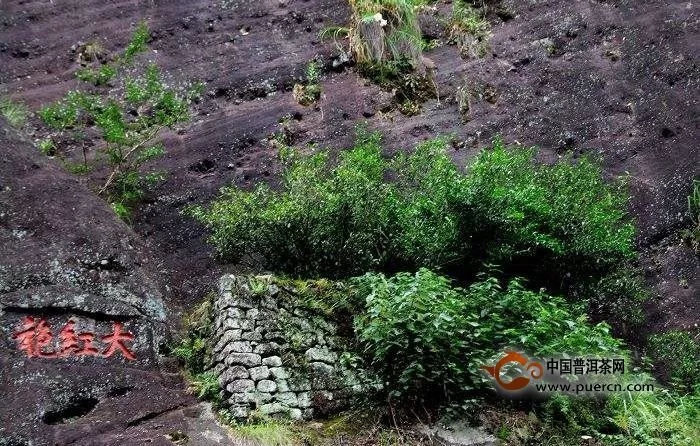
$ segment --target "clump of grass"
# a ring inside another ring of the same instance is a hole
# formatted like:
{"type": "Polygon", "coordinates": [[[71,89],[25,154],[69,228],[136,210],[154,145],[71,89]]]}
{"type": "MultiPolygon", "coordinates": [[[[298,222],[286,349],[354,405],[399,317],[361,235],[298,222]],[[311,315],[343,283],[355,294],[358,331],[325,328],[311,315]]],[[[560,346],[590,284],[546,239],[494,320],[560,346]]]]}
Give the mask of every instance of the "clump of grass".
{"type": "Polygon", "coordinates": [[[0,112],[4,118],[8,121],[10,125],[16,128],[19,128],[23,126],[29,113],[28,109],[24,103],[13,101],[8,98],[0,98],[0,112]]]}
{"type": "Polygon", "coordinates": [[[54,156],[56,153],[56,146],[54,142],[51,138],[45,138],[40,140],[36,143],[37,147],[42,154],[48,156],[54,156]]]}
{"type": "Polygon", "coordinates": [[[350,43],[350,49],[357,63],[362,64],[380,64],[392,60],[407,60],[417,68],[421,63],[420,59],[423,44],[417,18],[416,6],[412,0],[349,0],[353,12],[350,26],[347,30],[350,43]]]}
{"type": "Polygon", "coordinates": [[[75,163],[67,162],[63,165],[68,171],[76,175],[87,175],[90,171],[90,165],[83,163],[75,163]]]}
{"type": "Polygon", "coordinates": [[[238,435],[250,441],[256,446],[294,446],[298,444],[298,436],[289,424],[287,423],[267,419],[247,424],[233,425],[233,431],[238,435]]]}
{"type": "Polygon", "coordinates": [[[293,88],[293,96],[298,103],[304,106],[310,105],[318,101],[321,95],[321,87],[319,83],[320,65],[317,61],[312,61],[307,66],[305,80],[303,84],[299,83],[295,84],[293,88]]]}
{"type": "Polygon", "coordinates": [[[484,1],[479,7],[475,6],[476,1],[464,0],[454,0],[453,5],[452,15],[449,26],[449,41],[459,46],[462,57],[467,58],[479,58],[485,56],[489,47],[488,43],[491,33],[491,27],[485,17],[486,6],[484,1]]]}
{"type": "Polygon", "coordinates": [[[622,434],[599,436],[607,443],[626,446],[639,445],[656,445],[695,446],[700,435],[700,396],[697,392],[686,395],[679,395],[666,391],[659,391],[654,393],[627,395],[616,395],[609,400],[606,412],[616,427],[620,430],[622,434]]]}
{"type": "Polygon", "coordinates": [[[93,40],[89,42],[80,46],[77,52],[77,63],[83,64],[100,61],[105,56],[107,52],[100,40],[93,40]]]}
{"type": "Polygon", "coordinates": [[[350,26],[329,28],[322,31],[321,36],[331,36],[336,39],[346,36],[349,42],[349,52],[356,63],[361,74],[384,88],[395,92],[395,102],[398,110],[407,115],[414,115],[420,113],[420,103],[437,96],[436,86],[426,65],[426,59],[422,54],[425,45],[417,19],[417,10],[426,2],[414,0],[351,0],[350,4],[353,12],[350,26]]]}
{"type": "Polygon", "coordinates": [[[683,237],[690,245],[694,249],[695,253],[700,255],[700,179],[693,180],[693,188],[690,195],[687,198],[687,202],[688,212],[690,216],[691,224],[691,228],[684,230],[682,234],[683,237]]]}

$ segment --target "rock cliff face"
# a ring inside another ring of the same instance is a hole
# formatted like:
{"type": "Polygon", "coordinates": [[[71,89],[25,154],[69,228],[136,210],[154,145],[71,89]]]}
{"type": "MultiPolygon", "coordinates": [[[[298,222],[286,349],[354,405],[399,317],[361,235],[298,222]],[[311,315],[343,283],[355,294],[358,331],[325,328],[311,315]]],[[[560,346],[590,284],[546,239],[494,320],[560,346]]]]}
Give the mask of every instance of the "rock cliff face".
{"type": "Polygon", "coordinates": [[[347,351],[350,340],[340,335],[337,323],[327,316],[311,311],[295,289],[278,286],[271,276],[240,276],[226,275],[220,279],[220,292],[214,303],[214,325],[213,368],[233,417],[244,419],[253,411],[281,418],[310,419],[316,416],[324,416],[348,407],[354,397],[367,391],[371,384],[361,371],[351,366],[347,360],[352,355],[347,351]]]}
{"type": "Polygon", "coordinates": [[[116,217],[106,204],[51,161],[40,155],[33,145],[22,139],[2,121],[0,125],[0,395],[0,444],[113,444],[131,430],[130,440],[137,443],[139,425],[156,414],[191,404],[192,398],[184,393],[176,369],[160,363],[159,351],[166,339],[167,314],[160,286],[151,278],[156,277],[146,250],[132,231],[116,217]]]}

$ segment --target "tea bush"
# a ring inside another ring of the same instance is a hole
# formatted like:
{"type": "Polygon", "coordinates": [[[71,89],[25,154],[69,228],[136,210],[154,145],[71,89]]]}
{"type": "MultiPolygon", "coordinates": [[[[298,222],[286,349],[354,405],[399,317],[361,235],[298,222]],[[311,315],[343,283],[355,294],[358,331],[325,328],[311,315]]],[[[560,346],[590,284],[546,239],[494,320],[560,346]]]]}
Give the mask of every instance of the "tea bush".
{"type": "Polygon", "coordinates": [[[266,267],[298,275],[350,276],[373,270],[414,269],[421,266],[436,268],[457,268],[470,273],[478,272],[485,263],[500,264],[508,274],[527,276],[533,283],[557,286],[599,280],[620,262],[634,256],[633,242],[634,228],[625,213],[626,195],[620,185],[606,183],[597,164],[586,158],[575,161],[567,158],[553,165],[538,165],[533,162],[533,150],[507,147],[497,141],[492,148],[482,151],[463,173],[447,155],[445,138],[421,143],[413,153],[388,159],[382,157],[379,134],[360,131],[355,147],[340,153],[336,163],[330,164],[328,152],[322,151],[308,155],[286,148],[282,150],[283,159],[282,186],[277,190],[263,185],[249,192],[233,186],[223,189],[221,196],[208,207],[193,207],[189,212],[213,230],[211,240],[222,259],[235,261],[247,254],[263,254],[266,267]]]}
{"type": "Polygon", "coordinates": [[[263,255],[268,266],[305,275],[323,274],[337,277],[339,272],[360,273],[382,263],[387,254],[387,237],[382,231],[390,224],[384,204],[390,185],[383,180],[387,165],[381,156],[378,135],[362,134],[354,149],[341,153],[336,168],[327,169],[328,153],[322,152],[307,156],[288,149],[282,151],[284,169],[282,190],[276,192],[263,184],[252,191],[246,191],[233,187],[223,188],[221,197],[208,208],[195,207],[190,212],[214,230],[211,239],[223,259],[236,260],[245,254],[258,253],[263,255]]]}
{"type": "Polygon", "coordinates": [[[564,299],[524,289],[521,279],[513,279],[504,289],[495,278],[482,279],[464,289],[452,286],[450,280],[426,269],[421,269],[414,274],[401,273],[389,278],[380,273],[369,273],[353,280],[357,295],[365,298],[366,307],[355,319],[355,327],[359,340],[371,367],[383,376],[392,397],[426,403],[457,401],[467,393],[482,386],[485,381],[479,366],[507,347],[516,345],[535,355],[614,355],[623,351],[620,342],[611,336],[607,324],[591,324],[581,310],[568,304],[564,299]]]}
{"type": "MultiPolygon", "coordinates": [[[[188,91],[167,86],[163,80],[159,68],[152,63],[144,70],[131,70],[139,74],[118,76],[124,89],[90,89],[90,93],[80,90],[70,92],[63,98],[42,107],[38,113],[44,123],[52,132],[51,136],[73,137],[85,128],[94,127],[100,132],[103,143],[99,145],[102,157],[96,154],[91,161],[83,144],[83,165],[67,164],[73,166],[72,171],[88,172],[90,168],[89,162],[105,159],[110,173],[98,193],[107,195],[107,199],[114,211],[124,220],[130,220],[130,207],[144,196],[146,187],[163,180],[164,173],[144,168],[146,163],[165,154],[164,146],[158,141],[159,131],[189,120],[189,105],[201,92],[201,86],[196,84],[188,91]]],[[[133,34],[127,47],[114,63],[102,65],[97,69],[85,68],[77,72],[78,79],[103,87],[118,75],[124,64],[132,62],[135,55],[147,49],[146,43],[149,38],[148,28],[142,22],[133,34]]],[[[39,148],[48,154],[63,155],[52,141],[51,147],[39,148]]]]}
{"type": "Polygon", "coordinates": [[[697,385],[700,374],[700,344],[687,333],[679,331],[669,331],[669,332],[653,335],[649,339],[647,347],[647,353],[652,360],[663,368],[667,377],[673,386],[680,391],[692,391],[693,387],[697,385]]]}
{"type": "Polygon", "coordinates": [[[533,162],[534,149],[507,149],[501,141],[496,141],[492,149],[483,151],[468,168],[463,200],[471,210],[465,219],[472,229],[472,256],[478,259],[484,257],[491,263],[511,266],[516,274],[527,273],[532,281],[539,275],[559,278],[570,283],[585,282],[591,276],[599,276],[621,262],[634,257],[634,226],[627,215],[626,206],[628,198],[622,182],[607,183],[603,179],[600,167],[592,159],[585,157],[576,160],[565,158],[552,165],[538,165],[533,162]]]}

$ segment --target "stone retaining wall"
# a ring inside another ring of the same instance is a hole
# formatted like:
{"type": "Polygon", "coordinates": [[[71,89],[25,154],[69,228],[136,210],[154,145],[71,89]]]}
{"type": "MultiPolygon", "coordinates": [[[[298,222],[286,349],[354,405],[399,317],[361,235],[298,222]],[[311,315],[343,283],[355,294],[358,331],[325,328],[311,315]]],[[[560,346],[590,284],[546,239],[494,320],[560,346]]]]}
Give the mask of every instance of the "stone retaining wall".
{"type": "Polygon", "coordinates": [[[349,340],[338,334],[338,325],[328,318],[304,307],[293,289],[281,288],[271,276],[250,277],[227,275],[220,278],[220,291],[214,303],[214,324],[213,368],[232,415],[240,419],[246,418],[254,411],[277,418],[308,419],[338,411],[348,406],[352,399],[367,388],[367,378],[348,364],[346,349],[349,340]]]}

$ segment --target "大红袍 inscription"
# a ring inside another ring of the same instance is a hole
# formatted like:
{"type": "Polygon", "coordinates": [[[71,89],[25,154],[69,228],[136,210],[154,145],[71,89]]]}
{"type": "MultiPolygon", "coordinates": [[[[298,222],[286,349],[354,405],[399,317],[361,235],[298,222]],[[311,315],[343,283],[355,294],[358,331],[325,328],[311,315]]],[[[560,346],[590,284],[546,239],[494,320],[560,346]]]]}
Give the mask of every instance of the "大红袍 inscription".
{"type": "Polygon", "coordinates": [[[73,356],[77,357],[84,356],[95,356],[107,358],[119,353],[128,360],[136,360],[135,356],[126,343],[135,341],[134,335],[124,329],[121,322],[112,322],[112,333],[97,337],[95,333],[87,331],[77,333],[75,320],[70,319],[58,333],[58,342],[55,341],[50,325],[45,319],[41,319],[30,316],[26,316],[21,322],[19,327],[12,337],[17,343],[17,348],[25,353],[27,357],[52,358],[63,358],[73,356]]]}

